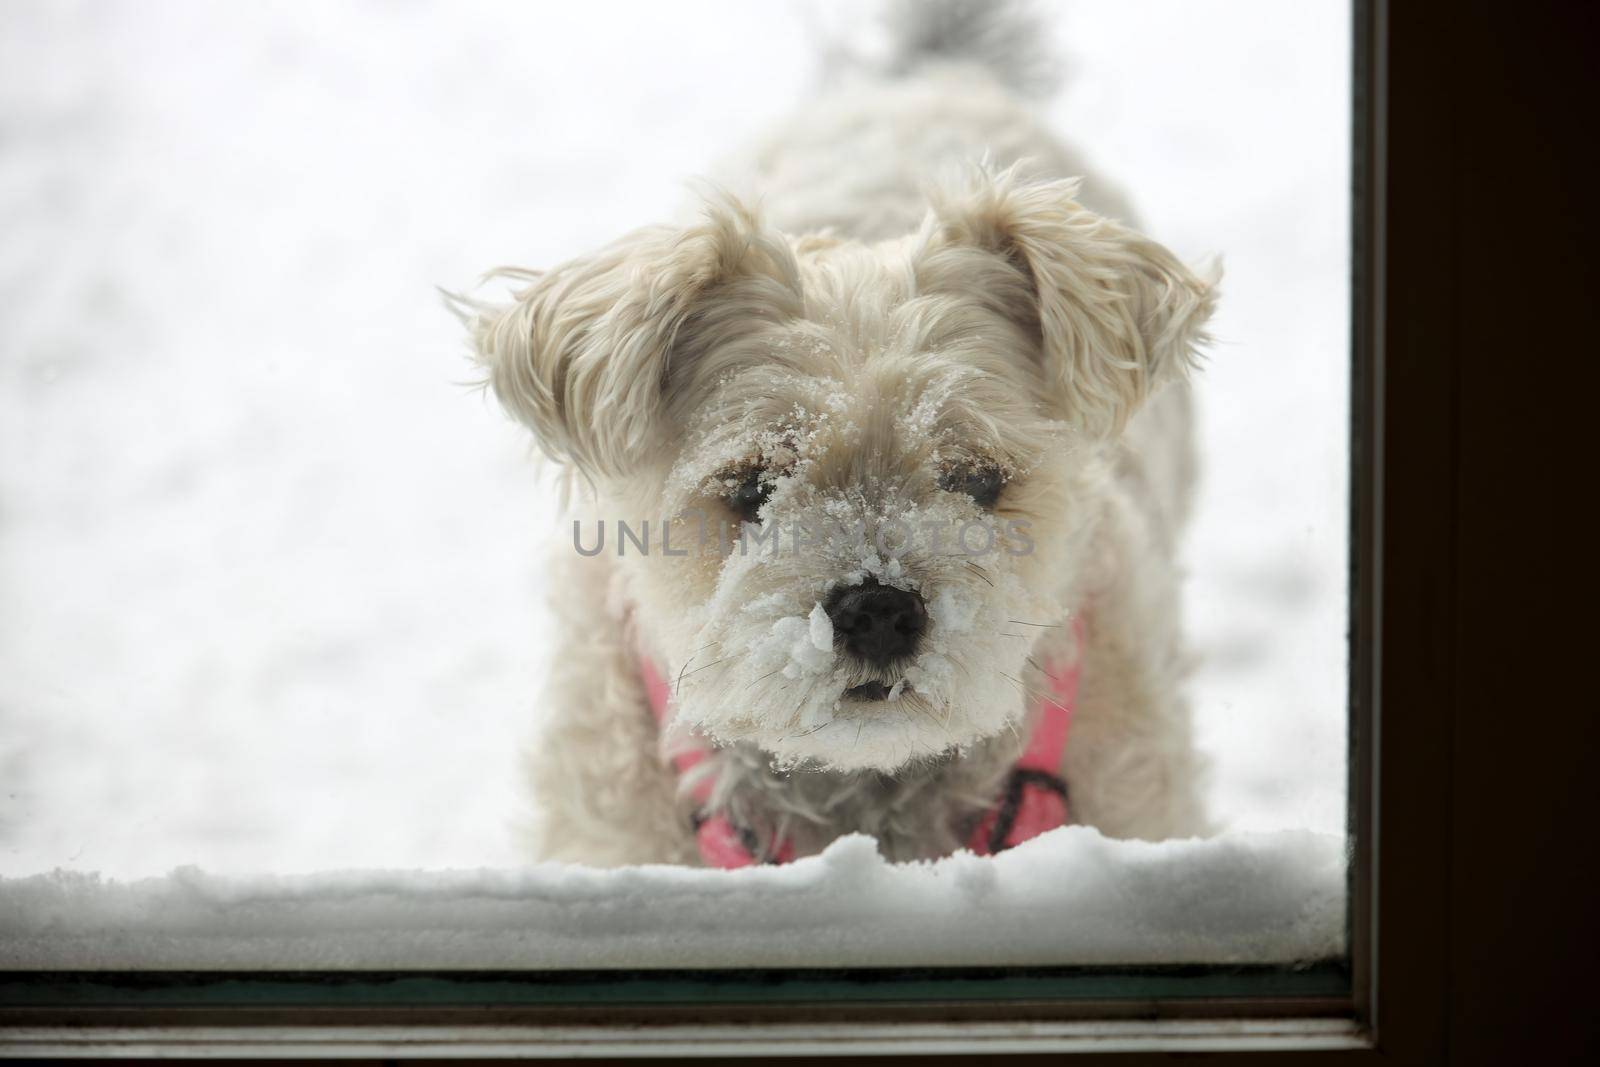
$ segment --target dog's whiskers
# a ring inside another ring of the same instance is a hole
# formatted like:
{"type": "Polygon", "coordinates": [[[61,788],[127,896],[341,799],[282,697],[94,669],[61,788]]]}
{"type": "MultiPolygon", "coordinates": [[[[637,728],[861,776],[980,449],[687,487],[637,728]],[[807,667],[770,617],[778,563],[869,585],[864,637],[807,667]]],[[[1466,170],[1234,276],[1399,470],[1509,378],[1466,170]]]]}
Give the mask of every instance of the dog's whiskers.
{"type": "Polygon", "coordinates": [[[701,652],[707,649],[720,644],[720,640],[714,640],[693,650],[692,650],[682,666],[673,686],[674,693],[681,683],[684,673],[687,668],[701,652]]]}
{"type": "Polygon", "coordinates": [[[1021,735],[1016,726],[1014,721],[1009,718],[1006,721],[1007,729],[1011,732],[1014,738],[1020,743],[1024,743],[1021,735]]]}
{"type": "Polygon", "coordinates": [[[944,717],[940,719],[935,713],[935,709],[924,701],[919,700],[912,707],[927,717],[929,721],[937,724],[947,737],[953,737],[949,725],[950,717],[953,710],[953,705],[947,705],[944,717]]]}
{"type": "Polygon", "coordinates": [[[692,676],[710,668],[729,661],[737,657],[730,655],[699,667],[692,671],[680,672],[679,681],[680,686],[684,677],[692,676]]]}
{"type": "Polygon", "coordinates": [[[693,661],[699,650],[688,657],[682,666],[673,686],[673,692],[675,696],[681,689],[684,673],[693,661]]]}
{"type": "Polygon", "coordinates": [[[921,701],[903,697],[898,703],[903,710],[926,717],[929,721],[937,723],[939,721],[934,715],[932,709],[928,707],[921,701]]]}
{"type": "Polygon", "coordinates": [[[772,671],[750,682],[745,688],[748,689],[781,672],[781,668],[772,671]]]}
{"type": "Polygon", "coordinates": [[[1069,710],[1052,694],[1045,693],[1027,685],[1019,679],[1000,671],[995,672],[1002,677],[1016,685],[1022,694],[1035,700],[1048,703],[1063,710],[1069,710]]]}

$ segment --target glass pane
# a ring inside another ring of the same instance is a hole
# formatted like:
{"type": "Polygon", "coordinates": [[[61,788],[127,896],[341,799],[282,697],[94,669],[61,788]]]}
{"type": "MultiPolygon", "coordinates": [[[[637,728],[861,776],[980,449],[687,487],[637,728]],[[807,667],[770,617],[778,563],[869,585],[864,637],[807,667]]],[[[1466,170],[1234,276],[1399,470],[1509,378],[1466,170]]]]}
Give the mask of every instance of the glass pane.
{"type": "Polygon", "coordinates": [[[0,968],[587,968],[1258,964],[1337,960],[1344,955],[1350,104],[1349,5],[1100,1],[1047,5],[1033,30],[978,8],[924,7],[897,31],[852,5],[157,5],[13,6],[0,42],[0,411],[0,968]],[[563,506],[560,468],[537,459],[537,443],[593,471],[563,506]],[[660,755],[651,681],[661,689],[673,755],[660,755]],[[479,365],[435,285],[477,329],[479,365]],[[558,273],[472,281],[497,263],[558,273]],[[735,200],[683,180],[713,174],[735,200]]]}

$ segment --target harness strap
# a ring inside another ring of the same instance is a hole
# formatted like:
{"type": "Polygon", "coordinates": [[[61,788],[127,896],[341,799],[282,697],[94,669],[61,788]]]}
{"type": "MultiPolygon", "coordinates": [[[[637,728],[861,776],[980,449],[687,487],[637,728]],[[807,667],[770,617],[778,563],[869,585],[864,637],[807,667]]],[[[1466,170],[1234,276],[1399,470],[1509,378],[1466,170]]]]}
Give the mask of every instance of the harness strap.
{"type": "MultiPolygon", "coordinates": [[[[1080,617],[1073,616],[1072,627],[1076,648],[1066,663],[1051,661],[1044,672],[1049,692],[1036,697],[1032,731],[1024,751],[1008,775],[999,796],[970,833],[966,847],[978,855],[996,854],[1068,822],[1067,787],[1059,772],[1079,687],[1086,630],[1080,617]]],[[[723,811],[711,809],[714,782],[710,775],[696,775],[688,789],[695,806],[694,823],[699,853],[707,867],[730,868],[789,862],[795,858],[793,842],[783,838],[764,851],[753,830],[735,825],[723,811]]],[[[650,657],[639,654],[639,671],[652,715],[663,731],[670,719],[671,697],[669,686],[650,657]]],[[[682,778],[707,758],[712,749],[704,742],[676,747],[670,758],[682,778]]]]}

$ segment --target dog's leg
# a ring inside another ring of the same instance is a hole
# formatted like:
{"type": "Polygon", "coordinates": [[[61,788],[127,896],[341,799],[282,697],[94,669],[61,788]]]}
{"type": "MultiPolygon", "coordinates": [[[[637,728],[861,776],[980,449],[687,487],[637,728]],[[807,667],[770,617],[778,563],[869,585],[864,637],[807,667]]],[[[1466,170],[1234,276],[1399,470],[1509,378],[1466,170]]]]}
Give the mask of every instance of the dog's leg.
{"type": "Polygon", "coordinates": [[[525,833],[534,858],[607,866],[647,863],[693,863],[696,855],[692,835],[676,800],[676,774],[660,754],[657,727],[648,709],[631,638],[610,607],[616,600],[608,595],[613,568],[602,558],[563,558],[552,564],[552,601],[560,637],[540,704],[535,738],[523,755],[534,805],[525,833]]]}
{"type": "Polygon", "coordinates": [[[1073,821],[1095,826],[1108,836],[1154,840],[1205,834],[1212,829],[1204,804],[1204,759],[1194,750],[1189,708],[1183,690],[1190,663],[1183,644],[1176,569],[1165,546],[1132,500],[1118,493],[1111,499],[1101,531],[1100,557],[1109,564],[1085,601],[1086,641],[1079,693],[1063,763],[1073,821]]]}

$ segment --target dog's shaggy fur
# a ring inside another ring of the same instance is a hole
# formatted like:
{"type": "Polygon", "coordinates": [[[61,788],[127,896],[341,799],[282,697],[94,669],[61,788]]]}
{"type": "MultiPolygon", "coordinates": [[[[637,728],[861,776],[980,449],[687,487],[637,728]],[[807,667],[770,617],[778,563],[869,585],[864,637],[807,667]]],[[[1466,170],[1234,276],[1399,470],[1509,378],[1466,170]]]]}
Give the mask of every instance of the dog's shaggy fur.
{"type": "Polygon", "coordinates": [[[509,307],[473,306],[472,338],[496,395],[572,473],[589,520],[665,523],[676,547],[584,557],[565,546],[555,574],[561,640],[529,762],[536,803],[535,855],[599,865],[696,861],[687,790],[663,753],[691,727],[719,746],[696,772],[714,776],[714,801],[765,842],[784,837],[804,856],[846,831],[871,832],[892,860],[948,854],[991,801],[1022,746],[1046,661],[1082,656],[1082,683],[1063,766],[1073,819],[1112,835],[1158,839],[1207,829],[1186,703],[1174,544],[1186,512],[1193,465],[1186,386],[1215,289],[1127,223],[1127,207],[1108,189],[1094,201],[1078,160],[1044,131],[1000,73],[1026,66],[992,52],[1005,37],[978,7],[942,4],[903,19],[899,53],[875,75],[858,76],[807,107],[752,155],[760,205],[708,191],[694,224],[648,228],[546,273],[503,271],[528,283],[509,307]],[[921,641],[888,662],[861,657],[832,627],[838,593],[866,584],[909,591],[927,610],[921,641]],[[639,681],[643,655],[673,683],[676,726],[661,738],[639,681]],[[937,543],[964,526],[989,538],[978,556],[937,543]],[[708,529],[747,541],[701,550],[708,529]],[[1071,616],[1084,618],[1084,648],[1072,641],[1071,616]],[[860,698],[868,683],[890,699],[860,698]]]}

